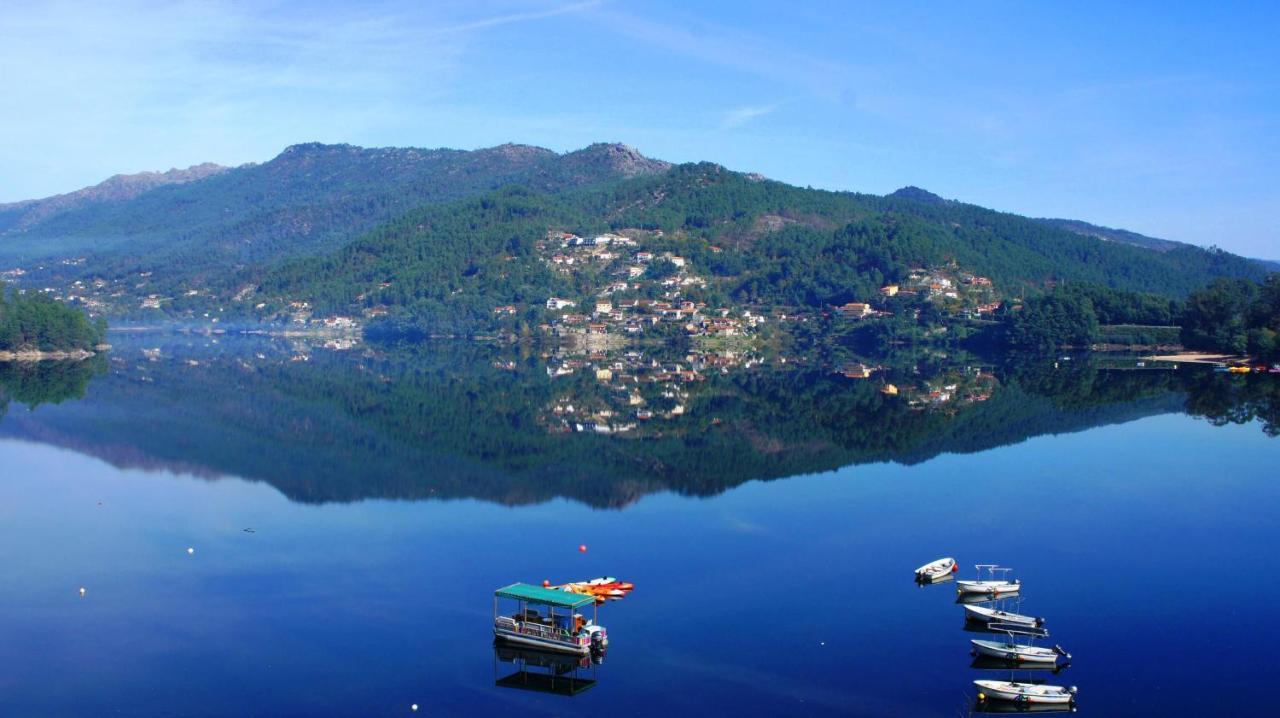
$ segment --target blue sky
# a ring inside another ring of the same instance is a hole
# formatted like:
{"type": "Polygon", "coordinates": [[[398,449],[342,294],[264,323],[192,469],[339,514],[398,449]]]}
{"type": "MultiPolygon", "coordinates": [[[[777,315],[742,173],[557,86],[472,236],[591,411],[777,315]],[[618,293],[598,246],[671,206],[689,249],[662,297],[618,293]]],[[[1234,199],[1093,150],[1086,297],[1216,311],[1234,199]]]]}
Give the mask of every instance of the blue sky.
{"type": "Polygon", "coordinates": [[[913,183],[948,197],[1029,215],[1070,217],[1259,256],[1280,257],[1280,4],[1064,3],[839,3],[511,1],[473,2],[308,3],[213,2],[7,3],[0,7],[0,202],[48,195],[95,183],[112,174],[212,162],[266,161],[289,144],[313,140],[370,146],[481,147],[512,141],[569,151],[596,141],[623,141],[654,157],[677,161],[709,160],[801,185],[882,193],[913,183]]]}

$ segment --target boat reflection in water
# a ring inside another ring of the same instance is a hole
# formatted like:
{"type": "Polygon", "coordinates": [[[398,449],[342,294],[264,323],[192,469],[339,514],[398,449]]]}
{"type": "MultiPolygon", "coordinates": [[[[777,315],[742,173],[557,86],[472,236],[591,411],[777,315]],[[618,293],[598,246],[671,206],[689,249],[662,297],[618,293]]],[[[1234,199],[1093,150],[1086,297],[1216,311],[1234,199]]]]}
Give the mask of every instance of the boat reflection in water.
{"type": "Polygon", "coordinates": [[[937,577],[929,577],[915,578],[914,580],[917,585],[922,588],[928,586],[947,583],[955,581],[955,575],[950,573],[937,577]]]}
{"type": "Polygon", "coordinates": [[[1073,705],[1038,704],[996,701],[985,701],[975,700],[971,708],[970,714],[1011,713],[1074,713],[1078,709],[1073,705]]]}
{"type": "Polygon", "coordinates": [[[1070,667],[1070,663],[1040,664],[1030,664],[1023,662],[979,655],[971,662],[970,667],[979,670],[997,670],[1008,671],[1013,670],[1049,672],[1055,675],[1070,667]]]}
{"type": "Polygon", "coordinates": [[[578,655],[561,652],[546,651],[514,646],[497,640],[494,645],[494,659],[495,685],[503,688],[513,688],[566,696],[574,696],[596,686],[597,667],[604,661],[605,651],[595,652],[589,655],[578,655]],[[512,664],[516,670],[505,676],[500,675],[504,669],[499,664],[512,664]]]}

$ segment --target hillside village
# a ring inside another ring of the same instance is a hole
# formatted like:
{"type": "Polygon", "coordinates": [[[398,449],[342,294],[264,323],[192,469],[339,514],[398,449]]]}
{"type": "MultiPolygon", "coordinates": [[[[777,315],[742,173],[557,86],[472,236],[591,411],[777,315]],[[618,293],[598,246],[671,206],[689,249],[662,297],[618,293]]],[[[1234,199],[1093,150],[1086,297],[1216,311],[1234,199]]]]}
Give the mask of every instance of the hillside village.
{"type": "MultiPolygon", "coordinates": [[[[934,331],[946,331],[939,322],[991,319],[1005,301],[990,280],[953,265],[914,268],[903,281],[881,287],[877,295],[819,309],[734,304],[718,289],[723,279],[699,270],[694,262],[668,248],[674,245],[661,231],[631,228],[586,237],[562,230],[549,231],[536,245],[536,259],[577,289],[575,294],[540,298],[537,306],[508,304],[492,307],[493,327],[508,331],[532,314],[540,318],[537,328],[544,336],[561,338],[608,337],[613,341],[640,339],[668,340],[674,338],[719,339],[738,349],[749,348],[765,324],[782,327],[826,316],[854,322],[898,317],[931,326],[934,331]]],[[[234,297],[220,298],[199,285],[161,292],[152,272],[139,272],[127,279],[78,278],[45,286],[33,286],[27,268],[17,267],[0,272],[0,278],[87,309],[92,314],[120,314],[139,319],[171,319],[218,324],[234,317],[282,321],[295,328],[326,332],[359,332],[364,324],[388,315],[387,308],[376,304],[344,314],[318,313],[305,298],[269,302],[256,295],[254,286],[243,287],[234,297]]],[[[83,259],[62,260],[63,269],[74,269],[83,259]]],[[[50,266],[33,267],[37,276],[50,277],[50,266]]],[[[710,244],[705,249],[713,254],[724,250],[710,244]]],[[[386,283],[370,289],[373,293],[390,285],[386,283]]]]}
{"type": "MultiPolygon", "coordinates": [[[[643,246],[650,240],[662,239],[662,231],[632,230],[586,238],[564,231],[550,232],[537,246],[541,261],[563,277],[592,284],[598,288],[586,298],[547,297],[545,307],[549,316],[540,329],[558,337],[574,334],[614,334],[632,337],[681,333],[691,336],[749,336],[765,318],[743,308],[710,305],[699,297],[711,280],[698,274],[686,259],[670,251],[654,251],[643,246]]],[[[516,314],[518,307],[506,306],[495,308],[496,315],[516,314]]]]}
{"type": "MultiPolygon", "coordinates": [[[[753,337],[765,323],[805,322],[818,313],[788,307],[752,307],[703,299],[717,295],[713,290],[717,279],[700,273],[691,261],[673,252],[650,247],[664,236],[661,230],[626,229],[585,238],[567,231],[551,231],[537,246],[540,258],[554,272],[594,289],[577,297],[551,296],[544,301],[547,318],[539,329],[554,336],[610,334],[631,337],[686,335],[692,337],[753,337]]],[[[933,314],[961,319],[989,319],[1003,304],[991,280],[952,266],[914,269],[904,283],[882,286],[877,297],[831,307],[820,313],[852,320],[887,318],[903,312],[918,320],[926,306],[933,314]]],[[[503,304],[492,311],[497,319],[522,315],[524,307],[503,304]]],[[[711,244],[710,253],[723,251],[711,244]]]]}

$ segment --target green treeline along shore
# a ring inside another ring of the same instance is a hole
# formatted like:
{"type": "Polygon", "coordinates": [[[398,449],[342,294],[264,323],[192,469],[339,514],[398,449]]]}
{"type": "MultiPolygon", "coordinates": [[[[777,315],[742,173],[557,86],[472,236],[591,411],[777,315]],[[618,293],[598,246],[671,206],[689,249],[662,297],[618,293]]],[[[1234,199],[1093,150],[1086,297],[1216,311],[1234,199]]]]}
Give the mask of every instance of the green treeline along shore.
{"type": "Polygon", "coordinates": [[[106,330],[105,319],[91,321],[84,312],[38,292],[21,292],[0,288],[0,359],[55,358],[73,358],[90,356],[103,344],[106,330]]]}

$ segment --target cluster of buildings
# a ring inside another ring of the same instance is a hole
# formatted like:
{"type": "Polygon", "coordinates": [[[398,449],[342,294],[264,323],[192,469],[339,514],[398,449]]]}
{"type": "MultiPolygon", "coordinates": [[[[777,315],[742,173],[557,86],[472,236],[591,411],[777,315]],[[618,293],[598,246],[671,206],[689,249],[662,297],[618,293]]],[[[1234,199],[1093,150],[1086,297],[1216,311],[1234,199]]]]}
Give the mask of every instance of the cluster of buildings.
{"type": "MultiPolygon", "coordinates": [[[[904,283],[886,285],[877,290],[881,297],[878,302],[849,302],[832,308],[842,318],[857,320],[892,316],[896,308],[914,306],[918,309],[921,302],[930,302],[951,314],[971,319],[989,316],[1001,307],[1002,303],[990,279],[950,267],[928,269],[920,268],[912,271],[904,283]]],[[[918,315],[914,308],[912,313],[918,315]]]]}
{"type": "MultiPolygon", "coordinates": [[[[654,251],[644,246],[662,237],[662,231],[624,230],[625,234],[608,233],[589,238],[562,231],[551,232],[539,246],[546,263],[555,270],[570,277],[589,273],[599,284],[588,300],[554,296],[546,299],[545,309],[553,314],[542,328],[554,335],[591,334],[642,335],[653,330],[667,328],[694,336],[743,336],[750,333],[765,317],[722,307],[709,307],[707,303],[688,296],[707,286],[707,279],[696,274],[685,258],[670,251],[654,251]],[[652,268],[659,261],[668,265],[662,273],[653,272],[652,268]]],[[[496,316],[515,315],[519,307],[507,305],[493,309],[496,316]]]]}
{"type": "Polygon", "coordinates": [[[656,358],[638,350],[615,352],[598,350],[576,355],[566,355],[562,351],[547,357],[547,373],[563,387],[556,398],[545,407],[540,416],[541,421],[552,433],[647,434],[670,430],[670,422],[692,414],[690,399],[692,387],[703,381],[709,373],[757,366],[761,360],[757,356],[730,351],[716,352],[693,351],[678,361],[656,358]]]}
{"type": "Polygon", "coordinates": [[[913,271],[908,280],[912,289],[929,298],[955,310],[955,313],[973,316],[993,313],[1001,304],[991,279],[951,268],[937,268],[933,269],[913,271]]]}

